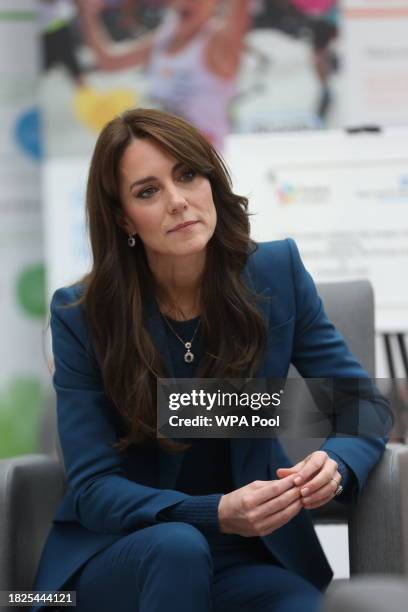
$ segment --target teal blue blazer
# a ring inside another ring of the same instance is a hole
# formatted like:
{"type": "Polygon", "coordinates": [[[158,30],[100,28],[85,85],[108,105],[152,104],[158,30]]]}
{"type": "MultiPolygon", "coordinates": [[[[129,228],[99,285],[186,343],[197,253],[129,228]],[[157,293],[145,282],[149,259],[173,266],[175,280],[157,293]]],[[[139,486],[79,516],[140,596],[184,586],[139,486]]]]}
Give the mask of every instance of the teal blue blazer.
{"type": "MultiPolygon", "coordinates": [[[[51,323],[55,369],[53,381],[57,396],[58,431],[66,469],[67,491],[53,519],[53,524],[43,550],[35,582],[35,590],[58,590],[92,556],[128,533],[156,523],[156,515],[165,508],[189,496],[174,489],[183,454],[171,455],[150,444],[134,445],[121,457],[111,446],[123,432],[122,422],[112,403],[104,392],[101,371],[89,336],[89,332],[82,307],[60,308],[77,300],[81,288],[77,286],[58,289],[51,302],[51,323]]],[[[290,239],[259,244],[258,250],[250,257],[244,273],[245,282],[259,294],[270,299],[258,301],[268,326],[267,344],[258,376],[284,378],[292,362],[304,378],[343,377],[369,377],[348,349],[342,337],[328,320],[312,279],[303,264],[295,243],[290,239]]],[[[287,569],[296,572],[323,590],[333,575],[315,533],[308,512],[304,510],[289,523],[263,539],[268,549],[287,569]]],[[[278,439],[231,439],[231,463],[235,487],[239,488],[257,479],[265,480],[276,478],[276,468],[291,465],[278,439]]],[[[372,438],[327,438],[322,448],[336,453],[352,470],[360,493],[369,473],[384,451],[386,436],[372,438]]],[[[154,301],[147,299],[144,314],[146,327],[171,372],[171,362],[162,321],[154,301]]],[[[388,410],[387,402],[379,395],[372,399],[388,410]]]]}

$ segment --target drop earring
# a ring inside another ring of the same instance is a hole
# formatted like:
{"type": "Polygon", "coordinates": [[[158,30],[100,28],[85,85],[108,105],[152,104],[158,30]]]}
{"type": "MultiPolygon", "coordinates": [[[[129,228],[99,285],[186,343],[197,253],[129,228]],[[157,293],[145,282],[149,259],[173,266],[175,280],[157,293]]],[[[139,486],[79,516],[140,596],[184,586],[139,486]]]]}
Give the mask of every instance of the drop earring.
{"type": "Polygon", "coordinates": [[[129,234],[128,241],[128,243],[129,247],[133,248],[136,244],[136,241],[135,236],[138,234],[129,234]]]}

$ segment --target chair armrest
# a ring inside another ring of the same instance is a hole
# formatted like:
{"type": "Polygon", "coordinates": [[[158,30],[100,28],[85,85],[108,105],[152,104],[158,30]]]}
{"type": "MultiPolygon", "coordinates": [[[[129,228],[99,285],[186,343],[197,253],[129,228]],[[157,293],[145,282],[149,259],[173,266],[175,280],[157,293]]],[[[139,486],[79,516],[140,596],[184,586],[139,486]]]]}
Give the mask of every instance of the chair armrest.
{"type": "Polygon", "coordinates": [[[387,576],[379,575],[362,577],[343,582],[337,586],[330,587],[324,598],[324,602],[321,612],[400,612],[406,608],[408,597],[408,584],[405,580],[387,576]]]}
{"type": "Polygon", "coordinates": [[[58,460],[52,456],[38,454],[21,456],[0,461],[0,590],[28,590],[32,588],[42,548],[51,526],[53,516],[64,492],[65,486],[65,478],[63,470],[58,460]]]}
{"type": "Polygon", "coordinates": [[[389,444],[386,449],[380,461],[371,473],[357,505],[350,513],[349,532],[350,570],[351,575],[360,574],[383,573],[388,574],[408,574],[408,446],[400,444],[389,444]]]}

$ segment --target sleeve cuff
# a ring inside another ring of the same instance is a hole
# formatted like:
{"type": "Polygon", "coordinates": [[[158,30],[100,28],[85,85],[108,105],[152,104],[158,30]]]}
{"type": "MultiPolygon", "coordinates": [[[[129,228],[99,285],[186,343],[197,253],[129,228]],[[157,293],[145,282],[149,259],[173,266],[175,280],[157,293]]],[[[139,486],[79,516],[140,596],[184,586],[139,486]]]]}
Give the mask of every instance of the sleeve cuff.
{"type": "Polygon", "coordinates": [[[160,511],[156,516],[156,520],[161,521],[179,521],[191,524],[203,531],[211,533],[219,533],[218,507],[222,494],[216,494],[197,496],[192,496],[171,506],[160,511]]]}

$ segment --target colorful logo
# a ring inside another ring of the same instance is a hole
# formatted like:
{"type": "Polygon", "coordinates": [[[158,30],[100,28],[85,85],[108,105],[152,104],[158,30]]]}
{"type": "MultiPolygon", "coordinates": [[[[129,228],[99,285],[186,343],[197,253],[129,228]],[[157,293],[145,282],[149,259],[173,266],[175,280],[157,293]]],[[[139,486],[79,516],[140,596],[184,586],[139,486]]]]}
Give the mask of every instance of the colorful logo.
{"type": "Polygon", "coordinates": [[[19,148],[26,154],[35,160],[39,160],[43,157],[42,139],[41,116],[38,108],[34,108],[26,111],[17,118],[14,128],[14,138],[19,148]]]}
{"type": "Polygon", "coordinates": [[[284,205],[288,205],[294,203],[296,199],[297,195],[296,193],[296,189],[293,184],[289,183],[282,183],[277,186],[276,191],[277,198],[279,203],[284,205]]]}

